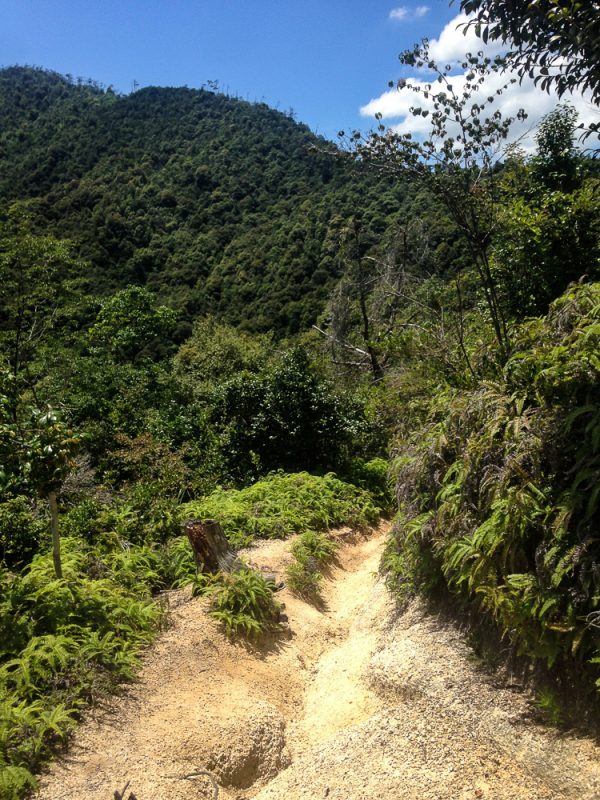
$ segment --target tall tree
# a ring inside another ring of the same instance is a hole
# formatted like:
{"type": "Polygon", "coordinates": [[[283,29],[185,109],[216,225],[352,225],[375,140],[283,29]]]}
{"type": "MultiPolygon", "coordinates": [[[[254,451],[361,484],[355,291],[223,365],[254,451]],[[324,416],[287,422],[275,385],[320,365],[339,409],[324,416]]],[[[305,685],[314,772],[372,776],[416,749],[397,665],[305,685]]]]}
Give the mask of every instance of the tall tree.
{"type": "Polygon", "coordinates": [[[15,380],[12,385],[17,393],[24,384],[30,388],[35,379],[29,374],[33,362],[40,348],[48,339],[60,316],[60,310],[66,308],[73,275],[78,265],[71,244],[48,235],[42,236],[33,233],[27,219],[18,208],[14,207],[0,221],[0,283],[2,290],[0,301],[0,355],[4,357],[15,380]]]}
{"type": "MultiPolygon", "coordinates": [[[[408,176],[428,187],[442,203],[467,243],[480,283],[500,352],[504,357],[508,351],[508,332],[490,263],[490,247],[498,218],[499,190],[497,171],[513,117],[504,118],[499,110],[494,108],[495,99],[514,78],[488,96],[481,95],[490,70],[500,70],[505,62],[500,58],[494,60],[478,55],[467,55],[462,65],[466,72],[464,84],[453,80],[450,64],[441,68],[431,57],[426,39],[422,44],[400,54],[401,64],[426,71],[432,77],[430,82],[400,80],[397,84],[398,91],[415,93],[415,105],[410,110],[412,116],[430,118],[429,133],[422,138],[380,126],[364,140],[359,132],[352,135],[358,157],[391,173],[408,176]]],[[[521,108],[515,117],[522,120],[527,116],[521,108]]]]}
{"type": "Polygon", "coordinates": [[[72,465],[72,459],[79,442],[56,409],[48,408],[40,410],[23,401],[15,407],[15,392],[11,387],[17,379],[9,370],[1,370],[0,375],[0,492],[32,491],[48,501],[50,510],[55,574],[57,578],[62,578],[62,571],[57,494],[72,465]]]}
{"type": "Polygon", "coordinates": [[[90,340],[92,345],[101,347],[113,356],[116,361],[131,362],[143,357],[156,357],[161,355],[161,350],[171,341],[176,315],[174,311],[164,306],[158,306],[154,295],[143,287],[129,286],[114,295],[104,302],[90,331],[90,340]]]}

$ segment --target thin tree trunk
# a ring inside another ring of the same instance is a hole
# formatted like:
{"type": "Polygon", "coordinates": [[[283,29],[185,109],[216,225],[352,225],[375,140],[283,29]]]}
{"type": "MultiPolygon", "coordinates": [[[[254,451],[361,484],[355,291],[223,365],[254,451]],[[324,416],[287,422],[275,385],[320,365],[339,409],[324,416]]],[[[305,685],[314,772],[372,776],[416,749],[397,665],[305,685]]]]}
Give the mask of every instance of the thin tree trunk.
{"type": "Polygon", "coordinates": [[[57,498],[55,491],[48,492],[48,500],[50,509],[51,517],[52,540],[53,546],[53,560],[56,577],[60,579],[63,577],[61,560],[60,543],[59,524],[57,498]]]}
{"type": "Polygon", "coordinates": [[[363,286],[359,287],[359,303],[361,312],[363,327],[363,339],[368,353],[373,382],[377,382],[382,380],[384,376],[384,371],[377,357],[375,350],[370,341],[370,326],[363,286]]]}
{"type": "Polygon", "coordinates": [[[459,313],[458,324],[458,335],[460,348],[471,376],[476,380],[476,375],[471,363],[465,344],[464,337],[464,313],[460,280],[460,273],[458,273],[456,281],[456,286],[458,301],[458,309],[459,313]]]}
{"type": "Polygon", "coordinates": [[[360,253],[358,232],[355,227],[356,247],[355,257],[357,269],[359,305],[362,321],[362,331],[363,341],[368,354],[370,367],[372,375],[372,381],[375,383],[381,381],[385,375],[371,342],[371,332],[367,306],[367,280],[364,274],[362,259],[360,253]]]}

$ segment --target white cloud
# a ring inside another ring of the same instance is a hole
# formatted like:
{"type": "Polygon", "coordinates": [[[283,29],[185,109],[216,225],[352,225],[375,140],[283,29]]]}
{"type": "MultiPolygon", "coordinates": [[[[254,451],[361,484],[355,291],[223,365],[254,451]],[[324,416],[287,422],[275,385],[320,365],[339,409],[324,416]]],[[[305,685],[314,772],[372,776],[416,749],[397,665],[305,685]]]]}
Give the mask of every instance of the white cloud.
{"type": "MultiPolygon", "coordinates": [[[[535,129],[544,115],[554,109],[559,101],[555,94],[549,94],[537,87],[532,78],[526,78],[503,90],[502,94],[496,97],[493,107],[499,109],[503,117],[514,116],[521,107],[529,114],[525,122],[514,122],[508,142],[520,140],[520,144],[528,153],[535,149],[535,129]]],[[[465,74],[460,69],[460,64],[467,52],[483,51],[486,56],[494,57],[504,49],[497,43],[484,44],[470,28],[464,33],[461,27],[468,20],[462,13],[445,26],[437,39],[432,39],[430,43],[430,55],[442,68],[446,65],[457,65],[456,74],[450,76],[449,81],[456,92],[461,93],[466,81],[465,74]]],[[[410,107],[432,108],[432,102],[424,99],[422,94],[412,93],[408,87],[400,90],[386,91],[363,106],[360,111],[364,117],[373,117],[379,112],[383,119],[391,122],[391,127],[401,133],[411,133],[415,135],[427,135],[430,129],[429,118],[420,116],[414,117],[410,114],[410,107]]],[[[579,113],[579,121],[585,124],[599,120],[599,109],[580,93],[574,93],[561,99],[571,102],[579,113]]],[[[504,86],[510,78],[509,74],[491,73],[481,88],[479,96],[483,99],[493,95],[504,86]]],[[[421,70],[406,79],[407,86],[413,85],[423,88],[430,78],[421,70]]]]}
{"type": "Polygon", "coordinates": [[[421,5],[412,9],[406,6],[397,7],[392,9],[389,14],[389,19],[396,21],[411,21],[415,19],[424,17],[429,11],[429,6],[421,5]]]}
{"type": "Polygon", "coordinates": [[[499,42],[490,40],[486,44],[476,35],[473,27],[466,27],[469,18],[464,14],[459,14],[446,25],[437,39],[432,39],[430,43],[430,53],[432,58],[441,65],[462,60],[466,53],[475,53],[482,51],[486,56],[493,57],[507,49],[499,42]]]}
{"type": "Polygon", "coordinates": [[[393,20],[400,21],[407,19],[409,15],[409,9],[406,7],[398,7],[390,10],[389,18],[393,20]]]}

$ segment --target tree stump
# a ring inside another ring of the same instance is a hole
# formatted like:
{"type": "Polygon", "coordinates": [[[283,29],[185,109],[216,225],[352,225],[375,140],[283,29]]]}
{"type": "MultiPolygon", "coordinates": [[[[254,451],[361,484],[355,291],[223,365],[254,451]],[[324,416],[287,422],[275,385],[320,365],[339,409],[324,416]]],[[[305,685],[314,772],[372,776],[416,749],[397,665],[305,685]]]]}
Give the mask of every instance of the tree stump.
{"type": "Polygon", "coordinates": [[[215,573],[222,571],[230,572],[240,569],[244,566],[230,546],[219,523],[215,520],[204,520],[192,519],[186,521],[183,526],[185,532],[191,544],[198,572],[215,573]]]}

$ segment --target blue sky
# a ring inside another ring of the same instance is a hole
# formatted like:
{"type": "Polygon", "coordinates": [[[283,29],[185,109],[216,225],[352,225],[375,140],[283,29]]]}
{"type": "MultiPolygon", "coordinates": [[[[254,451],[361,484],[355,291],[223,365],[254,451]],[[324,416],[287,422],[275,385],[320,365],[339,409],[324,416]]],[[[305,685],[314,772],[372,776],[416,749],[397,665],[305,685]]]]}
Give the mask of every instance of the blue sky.
{"type": "Polygon", "coordinates": [[[148,0],[0,0],[0,65],[30,64],[100,81],[122,92],[130,92],[134,80],[141,85],[200,86],[208,80],[216,80],[232,93],[251,100],[262,100],[285,111],[293,107],[297,118],[322,134],[333,138],[339,128],[369,127],[369,120],[360,116],[359,109],[384,91],[388,80],[399,76],[398,53],[424,36],[436,37],[457,12],[456,4],[451,8],[447,0],[419,0],[415,2],[384,2],[376,0],[148,0]]]}

